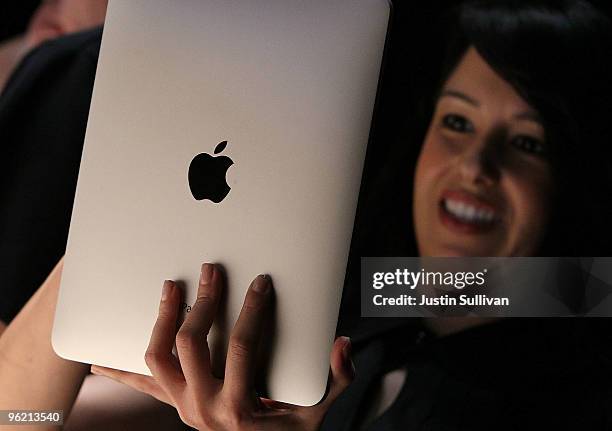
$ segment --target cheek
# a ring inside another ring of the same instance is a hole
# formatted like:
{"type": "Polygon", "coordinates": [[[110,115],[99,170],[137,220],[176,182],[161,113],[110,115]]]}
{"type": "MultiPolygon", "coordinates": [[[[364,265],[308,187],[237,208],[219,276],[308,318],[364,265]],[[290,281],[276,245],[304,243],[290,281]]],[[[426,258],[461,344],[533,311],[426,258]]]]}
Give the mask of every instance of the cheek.
{"type": "MultiPolygon", "coordinates": [[[[506,191],[512,211],[512,217],[510,229],[512,234],[516,249],[537,248],[539,241],[544,235],[550,215],[550,199],[552,192],[552,183],[546,174],[532,176],[518,176],[507,179],[503,187],[506,191]]],[[[531,253],[536,251],[531,249],[531,253]]]]}
{"type": "Polygon", "coordinates": [[[430,132],[426,137],[418,159],[414,175],[413,194],[413,221],[415,230],[421,253],[428,253],[428,251],[423,249],[423,244],[429,243],[429,236],[433,231],[433,220],[435,220],[438,209],[438,204],[437,199],[440,194],[440,190],[444,181],[445,175],[449,168],[451,158],[439,141],[433,137],[430,132]]]}
{"type": "Polygon", "coordinates": [[[415,168],[413,191],[413,226],[420,255],[435,255],[440,252],[431,246],[436,243],[436,233],[435,220],[437,220],[438,204],[437,200],[452,162],[452,155],[446,150],[444,145],[430,130],[425,139],[415,168]]]}
{"type": "Polygon", "coordinates": [[[445,151],[444,146],[438,139],[428,134],[425,141],[417,162],[414,181],[415,190],[414,194],[417,199],[433,196],[431,194],[436,188],[451,164],[452,158],[448,151],[445,151]]]}

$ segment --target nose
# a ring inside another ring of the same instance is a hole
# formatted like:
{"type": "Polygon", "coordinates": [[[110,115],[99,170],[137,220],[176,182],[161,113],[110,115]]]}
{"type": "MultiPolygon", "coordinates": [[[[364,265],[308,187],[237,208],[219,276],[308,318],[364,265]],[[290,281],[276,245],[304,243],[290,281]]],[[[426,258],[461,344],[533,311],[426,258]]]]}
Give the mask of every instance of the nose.
{"type": "Polygon", "coordinates": [[[499,154],[500,142],[503,142],[503,137],[495,133],[477,141],[467,145],[459,160],[459,169],[462,179],[471,184],[478,184],[486,186],[492,185],[498,181],[500,177],[500,159],[499,154]]]}

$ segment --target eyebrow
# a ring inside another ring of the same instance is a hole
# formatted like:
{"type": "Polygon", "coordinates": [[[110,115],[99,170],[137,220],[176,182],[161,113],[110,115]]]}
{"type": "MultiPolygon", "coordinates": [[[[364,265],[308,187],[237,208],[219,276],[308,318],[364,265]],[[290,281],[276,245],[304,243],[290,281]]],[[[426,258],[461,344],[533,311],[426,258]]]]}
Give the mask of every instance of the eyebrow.
{"type": "MultiPolygon", "coordinates": [[[[440,97],[450,97],[457,98],[471,105],[476,107],[480,107],[480,102],[472,97],[462,92],[456,90],[448,89],[441,92],[440,97]]],[[[515,119],[529,121],[542,125],[543,123],[541,116],[537,112],[527,111],[518,114],[514,116],[515,119]]]]}
{"type": "Polygon", "coordinates": [[[516,115],[514,117],[515,119],[533,122],[538,124],[542,126],[543,122],[541,116],[536,112],[531,112],[527,111],[516,115]]]}
{"type": "Polygon", "coordinates": [[[440,97],[450,97],[457,98],[472,105],[476,107],[480,107],[480,103],[475,99],[459,91],[454,90],[450,89],[446,89],[448,90],[443,90],[441,94],[440,93],[440,97]]]}

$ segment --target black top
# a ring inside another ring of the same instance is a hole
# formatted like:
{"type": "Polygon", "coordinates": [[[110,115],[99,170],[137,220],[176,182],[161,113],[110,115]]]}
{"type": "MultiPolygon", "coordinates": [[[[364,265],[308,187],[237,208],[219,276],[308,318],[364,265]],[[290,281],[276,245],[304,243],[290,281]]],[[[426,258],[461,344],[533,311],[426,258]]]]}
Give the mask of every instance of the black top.
{"type": "Polygon", "coordinates": [[[407,371],[406,380],[397,398],[390,408],[368,427],[368,431],[391,430],[542,430],[546,429],[591,430],[612,430],[612,335],[608,319],[585,318],[549,319],[528,319],[514,318],[493,323],[441,338],[436,338],[422,329],[417,319],[405,319],[404,325],[391,329],[382,327],[388,319],[380,319],[373,325],[381,327],[364,335],[363,329],[354,332],[354,359],[357,373],[355,381],[333,406],[324,421],[323,431],[355,431],[370,400],[373,384],[379,382],[382,374],[405,365],[407,371]]]}
{"type": "Polygon", "coordinates": [[[9,323],[45,279],[64,253],[95,73],[102,30],[97,29],[48,42],[31,52],[22,62],[12,76],[0,98],[0,186],[0,283],[0,320],[9,323]]]}

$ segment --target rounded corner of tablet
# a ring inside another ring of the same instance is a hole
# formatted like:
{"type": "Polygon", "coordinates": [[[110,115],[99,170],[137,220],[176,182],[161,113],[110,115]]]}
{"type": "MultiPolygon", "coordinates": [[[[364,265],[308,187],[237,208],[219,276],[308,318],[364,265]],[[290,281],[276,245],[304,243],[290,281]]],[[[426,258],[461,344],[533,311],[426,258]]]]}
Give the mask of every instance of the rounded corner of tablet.
{"type": "Polygon", "coordinates": [[[320,387],[314,389],[308,393],[301,392],[298,394],[292,394],[294,395],[290,401],[285,401],[292,404],[304,407],[311,407],[316,405],[320,403],[325,399],[328,394],[327,387],[328,389],[328,382],[329,381],[325,380],[320,387]]]}
{"type": "Polygon", "coordinates": [[[51,346],[56,355],[63,359],[68,360],[74,360],[74,359],[68,350],[63,342],[63,337],[57,332],[59,332],[54,324],[51,336],[51,346]]]}

